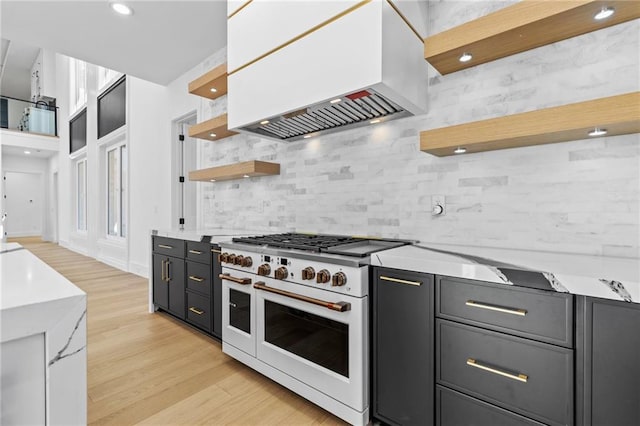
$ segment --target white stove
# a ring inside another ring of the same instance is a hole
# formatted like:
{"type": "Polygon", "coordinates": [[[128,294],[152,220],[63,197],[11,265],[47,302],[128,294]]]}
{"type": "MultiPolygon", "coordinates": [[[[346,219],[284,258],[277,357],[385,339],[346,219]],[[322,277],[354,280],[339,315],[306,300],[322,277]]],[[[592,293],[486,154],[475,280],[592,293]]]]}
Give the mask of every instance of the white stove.
{"type": "Polygon", "coordinates": [[[369,346],[368,311],[369,255],[373,252],[412,243],[408,241],[325,235],[291,234],[278,234],[258,237],[236,238],[230,243],[221,243],[221,254],[223,293],[223,351],[352,424],[366,424],[369,420],[368,372],[369,346]]]}

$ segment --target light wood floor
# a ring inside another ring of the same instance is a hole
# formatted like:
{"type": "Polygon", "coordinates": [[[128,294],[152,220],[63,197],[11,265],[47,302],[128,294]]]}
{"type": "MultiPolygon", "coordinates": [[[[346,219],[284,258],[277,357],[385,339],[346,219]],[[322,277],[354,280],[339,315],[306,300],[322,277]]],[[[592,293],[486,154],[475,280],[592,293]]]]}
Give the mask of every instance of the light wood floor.
{"type": "Polygon", "coordinates": [[[341,420],[281,386],[222,353],[220,344],[165,314],[149,314],[147,306],[148,284],[146,279],[119,270],[51,243],[42,242],[39,238],[18,238],[10,240],[20,243],[88,294],[88,423],[93,424],[112,424],[116,425],[139,424],[240,424],[247,425],[288,424],[344,424],[341,420]]]}

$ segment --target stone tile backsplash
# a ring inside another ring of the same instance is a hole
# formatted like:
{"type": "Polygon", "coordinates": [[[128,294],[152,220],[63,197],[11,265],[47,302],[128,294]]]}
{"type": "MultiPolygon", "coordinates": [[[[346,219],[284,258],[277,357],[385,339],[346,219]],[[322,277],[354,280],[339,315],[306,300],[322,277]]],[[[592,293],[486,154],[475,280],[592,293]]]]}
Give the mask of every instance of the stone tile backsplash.
{"type": "MultiPolygon", "coordinates": [[[[281,163],[281,175],[214,183],[199,183],[200,212],[204,226],[246,227],[267,232],[299,231],[338,233],[414,239],[431,242],[640,258],[640,135],[636,134],[440,158],[419,151],[419,131],[640,90],[640,21],[635,20],[442,77],[431,68],[428,114],[298,142],[277,142],[249,135],[237,135],[218,142],[198,141],[200,168],[256,159],[281,163]],[[431,195],[446,195],[446,216],[431,217],[431,195]]],[[[431,1],[429,31],[435,33],[498,9],[514,2],[431,1]]],[[[226,112],[226,96],[215,101],[202,101],[201,120],[226,112]]],[[[224,61],[227,53],[224,49],[202,64],[205,71],[224,61]]]]}

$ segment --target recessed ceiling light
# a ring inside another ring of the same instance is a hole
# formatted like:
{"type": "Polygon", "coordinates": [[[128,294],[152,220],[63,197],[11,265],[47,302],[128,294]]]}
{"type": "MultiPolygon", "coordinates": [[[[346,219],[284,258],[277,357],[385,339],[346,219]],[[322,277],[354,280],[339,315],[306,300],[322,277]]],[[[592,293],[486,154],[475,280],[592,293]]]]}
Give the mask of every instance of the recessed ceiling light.
{"type": "Polygon", "coordinates": [[[588,132],[588,136],[594,137],[601,136],[607,134],[607,129],[599,128],[595,127],[592,131],[588,132]]]}
{"type": "Polygon", "coordinates": [[[462,154],[467,152],[466,148],[462,147],[459,147],[453,151],[455,152],[453,153],[458,154],[462,154]]]}
{"type": "Polygon", "coordinates": [[[333,104],[340,102],[341,102],[341,98],[337,98],[332,100],[331,99],[330,103],[333,104]]]}
{"type": "Polygon", "coordinates": [[[373,119],[375,120],[371,120],[370,123],[371,124],[375,124],[380,122],[382,120],[378,119],[373,119]]]}
{"type": "Polygon", "coordinates": [[[110,3],[110,7],[116,12],[123,15],[132,15],[133,13],[133,9],[128,6],[122,3],[115,2],[111,2],[113,3],[110,3]]]}
{"type": "Polygon", "coordinates": [[[210,133],[209,136],[213,138],[217,136],[215,133],[210,133]]]}
{"type": "Polygon", "coordinates": [[[473,56],[469,53],[464,53],[459,57],[459,61],[465,63],[463,62],[467,62],[471,60],[473,56]]]}
{"type": "Polygon", "coordinates": [[[24,154],[28,154],[26,155],[31,154],[31,152],[27,150],[26,151],[25,149],[24,154]]]}
{"type": "Polygon", "coordinates": [[[214,179],[209,180],[212,182],[213,182],[217,181],[214,179]]]}
{"type": "Polygon", "coordinates": [[[602,20],[607,18],[611,16],[615,13],[615,9],[612,7],[603,7],[594,17],[595,20],[602,20]]]}
{"type": "Polygon", "coordinates": [[[210,92],[214,93],[217,92],[217,89],[212,87],[211,89],[210,87],[210,92]]]}
{"type": "Polygon", "coordinates": [[[305,139],[307,139],[311,137],[311,135],[306,135],[302,137],[305,139]]]}
{"type": "Polygon", "coordinates": [[[251,177],[250,176],[246,174],[242,177],[247,178],[251,177]]]}
{"type": "Polygon", "coordinates": [[[261,125],[265,125],[269,123],[269,120],[264,120],[260,122],[261,125]]]}

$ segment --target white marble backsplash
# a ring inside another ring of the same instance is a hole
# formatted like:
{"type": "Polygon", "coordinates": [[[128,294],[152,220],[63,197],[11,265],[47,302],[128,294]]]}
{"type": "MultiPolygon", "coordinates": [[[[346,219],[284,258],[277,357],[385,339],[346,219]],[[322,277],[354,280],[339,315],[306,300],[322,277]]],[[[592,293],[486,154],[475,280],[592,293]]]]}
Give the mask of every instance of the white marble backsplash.
{"type": "MultiPolygon", "coordinates": [[[[419,239],[424,242],[471,245],[640,258],[640,135],[636,134],[441,158],[419,152],[419,132],[425,130],[640,90],[640,20],[635,20],[441,77],[430,68],[429,112],[425,115],[298,142],[277,142],[242,134],[217,142],[199,141],[201,168],[255,159],[281,163],[281,176],[200,184],[203,227],[223,226],[278,232],[290,230],[419,239]],[[431,195],[446,195],[447,216],[431,217],[431,195]]],[[[512,2],[434,1],[430,3],[430,33],[441,31],[505,6],[512,2]]],[[[226,96],[215,101],[202,101],[203,119],[226,112],[226,96]]],[[[226,60],[224,49],[202,65],[205,71],[226,60]]]]}

